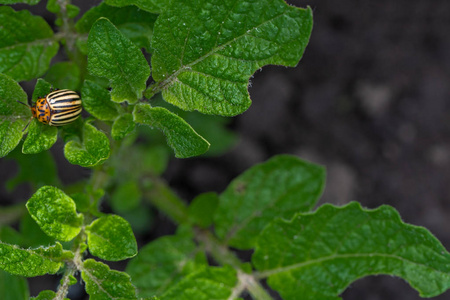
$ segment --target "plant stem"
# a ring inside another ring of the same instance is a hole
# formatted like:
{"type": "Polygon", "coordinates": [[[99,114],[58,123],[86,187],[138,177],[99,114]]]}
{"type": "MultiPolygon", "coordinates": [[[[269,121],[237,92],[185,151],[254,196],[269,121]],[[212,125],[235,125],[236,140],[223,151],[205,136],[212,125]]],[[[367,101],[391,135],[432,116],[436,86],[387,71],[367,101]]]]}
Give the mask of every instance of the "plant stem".
{"type": "Polygon", "coordinates": [[[273,299],[255,278],[254,276],[247,274],[243,273],[239,273],[238,276],[240,282],[244,282],[247,289],[254,299],[261,300],[273,300],[273,299]]]}
{"type": "Polygon", "coordinates": [[[73,51],[75,43],[75,41],[73,37],[73,25],[71,22],[70,18],[68,17],[67,10],[68,0],[57,0],[58,4],[60,7],[60,11],[59,15],[62,21],[61,32],[64,34],[66,42],[66,46],[68,50],[67,52],[69,53],[73,51]]]}
{"type": "Polygon", "coordinates": [[[218,263],[222,265],[229,265],[238,270],[241,270],[242,261],[233,254],[226,245],[221,244],[219,240],[208,230],[204,230],[196,229],[195,232],[196,239],[204,244],[205,249],[214,259],[218,263]]]}
{"type": "MultiPolygon", "coordinates": [[[[163,180],[157,177],[148,177],[142,184],[145,196],[150,202],[174,221],[179,224],[187,223],[189,219],[187,206],[178,196],[174,194],[163,180]]],[[[228,248],[226,245],[221,244],[219,240],[209,231],[195,228],[196,239],[204,244],[205,250],[212,255],[216,262],[222,265],[228,264],[239,270],[242,263],[228,248]]]]}
{"type": "Polygon", "coordinates": [[[254,299],[267,300],[272,300],[272,298],[255,278],[253,275],[243,272],[241,268],[242,263],[240,259],[236,257],[234,253],[225,245],[221,244],[220,241],[209,231],[196,229],[196,239],[204,244],[206,250],[213,258],[216,262],[222,265],[229,265],[238,271],[238,277],[240,285],[234,289],[234,298],[238,297],[243,290],[247,289],[254,299]]]}
{"type": "Polygon", "coordinates": [[[187,206],[167,185],[161,178],[157,177],[150,177],[143,180],[142,185],[145,192],[145,198],[148,199],[155,206],[161,211],[168,215],[172,220],[178,224],[187,223],[188,221],[188,213],[187,206]]]}
{"type": "Polygon", "coordinates": [[[97,190],[101,188],[104,188],[107,183],[109,180],[109,175],[103,170],[102,166],[98,166],[93,169],[93,172],[90,179],[92,188],[93,191],[97,190]]]}
{"type": "Polygon", "coordinates": [[[83,82],[87,72],[87,61],[86,57],[76,46],[76,39],[84,36],[79,34],[75,30],[73,21],[68,15],[67,9],[67,5],[70,4],[70,0],[57,0],[58,4],[60,7],[60,11],[58,14],[62,21],[62,24],[60,28],[60,32],[54,35],[60,37],[59,39],[64,39],[65,42],[63,44],[67,54],[72,61],[76,63],[80,71],[80,82],[83,82]]]}
{"type": "Polygon", "coordinates": [[[144,94],[145,98],[150,99],[157,93],[161,90],[158,87],[157,83],[152,83],[144,92],[144,94]]]}
{"type": "MultiPolygon", "coordinates": [[[[149,177],[141,183],[146,197],[151,203],[168,216],[175,222],[179,224],[187,223],[189,219],[187,206],[178,196],[174,194],[163,180],[157,177],[149,177]]],[[[206,251],[212,255],[216,262],[223,265],[227,264],[232,266],[233,268],[240,269],[242,262],[229,250],[227,246],[220,243],[220,242],[209,230],[195,229],[196,239],[204,244],[206,251]]]]}
{"type": "Polygon", "coordinates": [[[54,299],[57,300],[61,300],[65,299],[68,293],[69,288],[70,284],[70,275],[71,277],[75,273],[76,269],[75,265],[71,263],[72,264],[67,264],[67,267],[65,271],[61,280],[61,284],[58,288],[56,295],[54,299]]]}
{"type": "MultiPolygon", "coordinates": [[[[237,298],[243,290],[247,289],[254,299],[269,300],[273,299],[253,276],[242,271],[242,262],[227,246],[222,244],[209,230],[194,228],[196,240],[202,243],[206,252],[210,254],[217,263],[221,265],[229,265],[237,270],[240,284],[234,289],[237,298]]],[[[161,211],[168,215],[174,221],[178,223],[186,223],[188,219],[187,205],[171,191],[164,181],[159,178],[153,178],[143,182],[144,190],[147,190],[146,197],[161,211]]]]}
{"type": "Polygon", "coordinates": [[[74,240],[72,248],[73,257],[70,261],[66,261],[66,269],[61,280],[61,284],[58,288],[56,295],[54,299],[59,300],[64,300],[67,296],[71,280],[70,277],[74,275],[76,271],[81,271],[82,257],[85,248],[82,246],[86,238],[85,232],[83,227],[79,234],[74,240]]]}

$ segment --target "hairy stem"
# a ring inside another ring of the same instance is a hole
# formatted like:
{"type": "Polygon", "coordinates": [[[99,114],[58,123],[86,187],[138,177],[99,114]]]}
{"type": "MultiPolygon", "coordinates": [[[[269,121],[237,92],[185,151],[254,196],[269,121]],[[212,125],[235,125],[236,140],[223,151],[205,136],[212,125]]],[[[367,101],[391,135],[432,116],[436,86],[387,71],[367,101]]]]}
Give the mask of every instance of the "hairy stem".
{"type": "Polygon", "coordinates": [[[253,275],[247,274],[242,272],[238,272],[238,275],[239,281],[242,285],[242,288],[247,290],[252,296],[253,299],[262,300],[273,300],[273,298],[271,297],[260,283],[253,275]]]}
{"type": "Polygon", "coordinates": [[[73,24],[69,17],[67,13],[67,6],[70,2],[67,0],[57,0],[58,5],[60,6],[60,10],[59,14],[58,14],[62,21],[61,31],[65,37],[66,42],[66,46],[69,51],[67,52],[72,52],[74,48],[75,42],[75,40],[73,36],[74,31],[73,28],[73,24]]]}
{"type": "Polygon", "coordinates": [[[143,180],[142,184],[145,198],[147,199],[161,211],[165,213],[168,216],[175,222],[179,224],[186,223],[188,222],[188,213],[187,206],[167,185],[161,178],[157,177],[150,177],[143,180]]]}
{"type": "Polygon", "coordinates": [[[263,300],[271,300],[272,298],[261,285],[257,279],[251,274],[243,273],[242,266],[242,262],[227,246],[222,244],[210,231],[196,229],[196,238],[199,242],[203,243],[207,252],[213,257],[215,261],[222,265],[229,265],[238,271],[239,284],[233,289],[233,293],[229,299],[236,299],[245,289],[252,295],[254,299],[263,300]]]}
{"type": "Polygon", "coordinates": [[[70,277],[73,276],[77,269],[73,263],[68,263],[65,271],[61,280],[61,285],[59,286],[54,299],[57,300],[64,300],[67,296],[70,284],[70,277]]]}
{"type": "Polygon", "coordinates": [[[222,265],[229,265],[236,269],[241,270],[242,261],[238,258],[231,252],[227,246],[222,244],[210,231],[204,230],[196,229],[195,234],[196,232],[196,239],[204,245],[205,249],[214,259],[218,263],[222,265]]]}
{"type": "Polygon", "coordinates": [[[83,246],[86,239],[85,231],[83,227],[79,234],[74,240],[72,248],[73,258],[66,262],[66,267],[65,271],[61,280],[61,285],[59,286],[54,299],[59,300],[64,300],[67,296],[71,280],[71,279],[77,271],[81,271],[83,253],[86,248],[83,246]]]}
{"type": "MultiPolygon", "coordinates": [[[[252,295],[254,299],[271,300],[272,298],[255,278],[252,274],[246,274],[242,269],[243,262],[225,245],[218,240],[209,230],[195,228],[195,237],[198,242],[202,244],[208,254],[220,265],[229,265],[238,271],[239,284],[234,288],[232,297],[237,298],[245,289],[252,295]]],[[[187,205],[169,189],[165,182],[160,179],[151,178],[146,184],[144,180],[144,190],[146,190],[146,196],[151,202],[154,205],[177,223],[185,223],[189,221],[187,205]]]]}
{"type": "Polygon", "coordinates": [[[67,5],[70,4],[70,0],[57,0],[57,2],[60,7],[60,11],[58,14],[62,21],[62,24],[60,28],[60,32],[54,35],[58,36],[65,41],[64,46],[67,54],[72,61],[76,63],[80,71],[80,79],[82,83],[87,73],[87,60],[85,55],[76,47],[76,43],[77,39],[82,38],[87,38],[87,34],[81,35],[76,32],[74,25],[73,20],[68,16],[67,5]]]}

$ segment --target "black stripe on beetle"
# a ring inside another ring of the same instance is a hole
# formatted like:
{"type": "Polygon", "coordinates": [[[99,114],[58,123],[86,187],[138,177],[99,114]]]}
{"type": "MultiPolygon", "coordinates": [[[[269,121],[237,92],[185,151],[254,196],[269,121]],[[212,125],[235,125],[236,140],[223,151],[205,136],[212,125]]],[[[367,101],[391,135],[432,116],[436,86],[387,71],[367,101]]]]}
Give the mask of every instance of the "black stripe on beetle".
{"type": "MultiPolygon", "coordinates": [[[[80,116],[82,109],[80,96],[76,92],[65,89],[63,90],[56,90],[51,92],[44,97],[40,97],[33,106],[30,107],[33,117],[37,119],[39,122],[53,126],[62,126],[70,123],[76,120],[80,116]]],[[[24,130],[29,126],[27,125],[24,130]]]]}

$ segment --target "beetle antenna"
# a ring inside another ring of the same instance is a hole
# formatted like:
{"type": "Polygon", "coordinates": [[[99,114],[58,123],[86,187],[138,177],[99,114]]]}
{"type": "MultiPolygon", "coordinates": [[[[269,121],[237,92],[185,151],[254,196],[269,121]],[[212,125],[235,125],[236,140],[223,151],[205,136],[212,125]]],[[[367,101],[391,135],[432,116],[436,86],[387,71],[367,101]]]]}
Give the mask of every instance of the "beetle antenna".
{"type": "MultiPolygon", "coordinates": [[[[32,116],[27,124],[23,129],[22,132],[23,132],[27,129],[31,122],[34,117],[32,116]]],[[[17,102],[25,106],[26,106],[31,109],[30,105],[27,104],[20,101],[16,100],[17,102]]]]}
{"type": "Polygon", "coordinates": [[[23,128],[22,132],[24,132],[29,126],[33,118],[32,116],[29,121],[25,127],[23,128]]]}
{"type": "Polygon", "coordinates": [[[27,104],[17,100],[15,101],[30,108],[30,105],[27,104]]]}

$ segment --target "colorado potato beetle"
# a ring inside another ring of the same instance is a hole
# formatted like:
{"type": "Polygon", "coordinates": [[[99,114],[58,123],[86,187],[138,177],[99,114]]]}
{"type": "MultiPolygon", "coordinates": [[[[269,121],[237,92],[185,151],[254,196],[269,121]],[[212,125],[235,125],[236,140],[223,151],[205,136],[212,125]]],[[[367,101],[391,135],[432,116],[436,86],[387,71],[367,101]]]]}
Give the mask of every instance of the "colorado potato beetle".
{"type": "MultiPolygon", "coordinates": [[[[53,126],[60,126],[68,124],[78,118],[82,110],[80,97],[76,92],[65,89],[60,90],[55,90],[51,92],[44,97],[39,97],[34,105],[30,106],[24,103],[20,102],[30,108],[32,113],[32,117],[30,121],[35,117],[39,122],[53,126]]],[[[29,122],[26,127],[22,130],[24,130],[29,126],[29,122]]]]}

